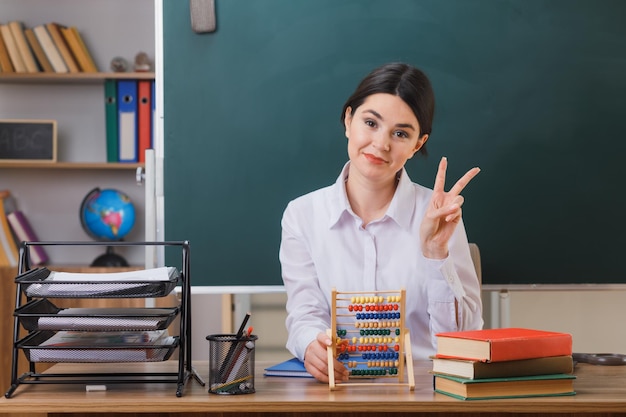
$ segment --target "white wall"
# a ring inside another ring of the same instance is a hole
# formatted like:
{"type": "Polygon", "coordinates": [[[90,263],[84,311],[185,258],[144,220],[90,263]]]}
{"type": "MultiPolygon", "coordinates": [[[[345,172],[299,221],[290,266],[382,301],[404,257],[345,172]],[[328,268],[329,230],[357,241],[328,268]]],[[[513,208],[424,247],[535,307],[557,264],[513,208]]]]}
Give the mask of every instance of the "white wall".
{"type": "Polygon", "coordinates": [[[626,290],[616,290],[600,291],[523,291],[510,293],[510,324],[514,327],[526,327],[567,332],[573,335],[573,348],[575,352],[589,353],[619,353],[626,354],[626,325],[624,321],[626,314],[626,290]]]}
{"type": "MultiPolygon", "coordinates": [[[[508,296],[508,313],[511,327],[523,327],[572,333],[574,352],[591,353],[626,353],[626,326],[622,322],[626,314],[626,290],[596,291],[540,291],[509,291],[508,296]]],[[[254,333],[258,335],[256,359],[261,360],[277,361],[291,357],[284,347],[287,339],[287,334],[284,323],[286,316],[285,308],[286,294],[255,294],[250,297],[252,317],[250,322],[254,327],[254,333]]],[[[215,296],[195,295],[193,309],[194,327],[193,334],[195,359],[204,360],[208,359],[208,344],[205,339],[206,334],[223,331],[215,320],[197,330],[200,321],[210,320],[216,309],[215,302],[222,302],[215,296]]],[[[483,291],[485,328],[494,327],[490,316],[492,311],[491,292],[483,291]]],[[[494,313],[498,313],[496,305],[494,313]]]]}

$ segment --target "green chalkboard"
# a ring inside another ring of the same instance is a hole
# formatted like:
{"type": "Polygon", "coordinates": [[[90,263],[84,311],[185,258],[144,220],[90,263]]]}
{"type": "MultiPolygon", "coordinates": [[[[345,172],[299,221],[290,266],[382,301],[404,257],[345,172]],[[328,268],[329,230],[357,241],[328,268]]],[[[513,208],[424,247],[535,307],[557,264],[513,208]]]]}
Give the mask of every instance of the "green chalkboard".
{"type": "Polygon", "coordinates": [[[290,199],[333,182],[347,158],[345,136],[339,120],[342,104],[366,72],[387,61],[406,61],[423,69],[432,80],[438,101],[434,126],[428,145],[429,157],[411,159],[406,167],[414,181],[431,186],[441,155],[449,158],[449,178],[457,178],[475,164],[483,170],[465,191],[464,217],[469,239],[480,244],[485,284],[529,284],[626,283],[626,265],[622,258],[622,237],[626,235],[623,159],[626,152],[623,121],[626,116],[626,0],[229,0],[216,2],[217,31],[198,35],[191,30],[187,1],[164,0],[165,233],[167,240],[190,240],[193,285],[280,285],[279,247],[281,214],[290,199]]]}

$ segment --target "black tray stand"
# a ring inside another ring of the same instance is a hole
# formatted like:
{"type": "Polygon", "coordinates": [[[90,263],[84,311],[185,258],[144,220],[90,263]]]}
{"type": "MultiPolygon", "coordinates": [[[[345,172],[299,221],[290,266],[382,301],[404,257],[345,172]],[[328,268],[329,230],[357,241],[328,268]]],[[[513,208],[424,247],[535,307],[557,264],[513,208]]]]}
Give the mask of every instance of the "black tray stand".
{"type": "MultiPolygon", "coordinates": [[[[192,377],[204,387],[205,383],[192,366],[191,361],[191,306],[190,261],[189,256],[190,246],[188,241],[140,242],[70,242],[50,241],[48,242],[22,242],[19,249],[19,255],[18,276],[30,270],[29,246],[84,246],[88,245],[103,246],[172,246],[181,248],[182,256],[182,269],[179,281],[182,289],[180,305],[180,333],[178,346],[179,352],[177,372],[147,372],[109,373],[59,373],[37,372],[35,368],[35,362],[31,361],[28,354],[29,371],[18,377],[18,357],[20,348],[18,344],[20,325],[19,318],[16,314],[14,321],[11,378],[11,386],[5,394],[5,398],[10,398],[20,384],[70,384],[103,385],[114,383],[177,383],[176,396],[182,397],[185,383],[192,377]]],[[[16,309],[32,300],[23,292],[22,284],[16,280],[17,285],[16,294],[16,309]]]]}

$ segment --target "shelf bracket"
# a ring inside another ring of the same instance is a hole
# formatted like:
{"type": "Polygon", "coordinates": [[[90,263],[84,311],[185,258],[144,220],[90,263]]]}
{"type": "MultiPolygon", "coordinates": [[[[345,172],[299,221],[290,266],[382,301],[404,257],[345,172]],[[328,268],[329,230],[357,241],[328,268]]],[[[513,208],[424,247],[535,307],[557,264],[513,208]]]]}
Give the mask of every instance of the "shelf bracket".
{"type": "Polygon", "coordinates": [[[138,186],[140,186],[144,185],[145,179],[145,173],[143,167],[137,167],[136,170],[136,181],[138,186]]]}

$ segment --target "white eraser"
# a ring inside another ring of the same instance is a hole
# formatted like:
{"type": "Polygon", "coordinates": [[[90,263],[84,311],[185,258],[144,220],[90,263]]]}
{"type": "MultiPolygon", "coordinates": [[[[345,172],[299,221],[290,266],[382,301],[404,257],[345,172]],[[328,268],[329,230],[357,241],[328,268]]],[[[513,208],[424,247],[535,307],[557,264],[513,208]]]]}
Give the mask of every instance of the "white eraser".
{"type": "Polygon", "coordinates": [[[106,385],[86,385],[86,390],[87,392],[98,391],[105,391],[107,390],[106,385]]]}

